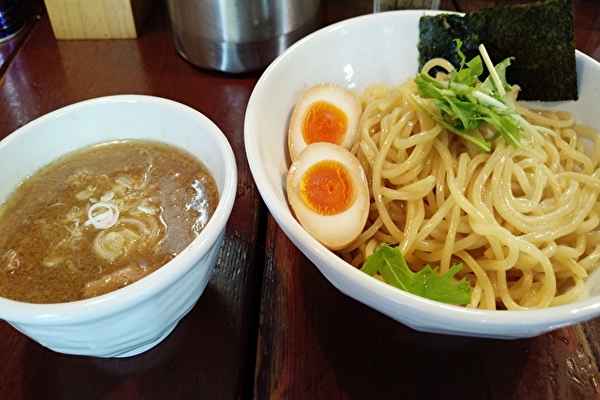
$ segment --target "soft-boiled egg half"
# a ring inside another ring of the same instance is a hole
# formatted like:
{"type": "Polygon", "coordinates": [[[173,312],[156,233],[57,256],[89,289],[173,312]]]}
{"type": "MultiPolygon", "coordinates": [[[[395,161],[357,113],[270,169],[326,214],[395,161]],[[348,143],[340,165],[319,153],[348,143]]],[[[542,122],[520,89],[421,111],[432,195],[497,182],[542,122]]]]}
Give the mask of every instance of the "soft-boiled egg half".
{"type": "Polygon", "coordinates": [[[359,161],[351,152],[338,145],[325,142],[309,144],[291,166],[287,175],[287,192],[288,200],[301,225],[315,238],[332,250],[338,250],[346,246],[359,236],[365,225],[368,215],[370,203],[367,179],[359,161]]]}
{"type": "Polygon", "coordinates": [[[295,106],[290,121],[288,136],[288,143],[291,160],[295,161],[306,146],[318,142],[328,142],[342,146],[348,149],[355,143],[358,133],[357,129],[361,110],[360,102],[353,93],[342,87],[331,84],[321,84],[306,90],[295,106]]]}

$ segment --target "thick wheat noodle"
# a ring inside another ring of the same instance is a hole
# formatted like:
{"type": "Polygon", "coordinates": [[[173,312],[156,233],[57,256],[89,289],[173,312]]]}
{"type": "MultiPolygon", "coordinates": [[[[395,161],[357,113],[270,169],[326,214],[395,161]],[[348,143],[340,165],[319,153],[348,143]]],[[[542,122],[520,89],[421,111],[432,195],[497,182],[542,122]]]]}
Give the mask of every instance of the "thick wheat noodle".
{"type": "MultiPolygon", "coordinates": [[[[440,266],[440,272],[445,273],[449,270],[451,259],[454,249],[453,249],[456,239],[456,235],[458,227],[458,221],[460,217],[461,211],[460,207],[458,205],[452,204],[452,208],[450,212],[450,220],[444,244],[440,266]]],[[[458,182],[461,187],[464,187],[466,162],[468,162],[468,157],[463,157],[464,153],[462,154],[459,160],[458,182]]],[[[486,286],[481,289],[487,293],[486,286]]],[[[477,275],[481,278],[481,274],[477,275]]]]}
{"type": "MultiPolygon", "coordinates": [[[[451,265],[458,262],[464,264],[458,278],[465,277],[473,289],[469,308],[518,310],[544,307],[575,301],[586,294],[585,279],[600,264],[600,207],[597,203],[600,189],[600,141],[594,129],[576,124],[572,116],[566,112],[530,110],[520,104],[515,105],[521,117],[528,122],[522,145],[517,148],[497,138],[490,154],[475,150],[434,122],[422,107],[432,107],[429,101],[418,96],[414,80],[397,87],[378,86],[367,89],[361,96],[363,109],[359,124],[360,142],[353,146],[353,151],[365,169],[371,189],[372,205],[369,220],[362,234],[340,253],[358,267],[381,243],[398,244],[415,271],[429,263],[441,273],[448,271],[451,265]]],[[[426,65],[426,69],[441,65],[439,60],[426,65]]],[[[481,132],[493,132],[486,125],[481,132]]]]}
{"type": "Polygon", "coordinates": [[[382,224],[381,219],[377,218],[370,227],[364,230],[358,238],[354,240],[354,242],[347,247],[345,251],[350,251],[358,249],[362,245],[372,238],[379,229],[381,228],[382,224]]]}

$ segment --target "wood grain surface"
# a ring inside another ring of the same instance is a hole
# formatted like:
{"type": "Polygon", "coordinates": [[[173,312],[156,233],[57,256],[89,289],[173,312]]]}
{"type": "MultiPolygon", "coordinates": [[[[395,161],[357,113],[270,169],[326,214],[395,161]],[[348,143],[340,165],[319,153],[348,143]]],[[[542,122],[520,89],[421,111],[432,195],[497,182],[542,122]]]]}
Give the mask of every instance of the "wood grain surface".
{"type": "MultiPolygon", "coordinates": [[[[256,80],[255,76],[229,76],[195,69],[176,54],[163,13],[155,16],[140,39],[111,41],[55,41],[48,19],[44,16],[37,22],[25,43],[12,59],[0,86],[0,138],[33,119],[67,104],[99,96],[134,93],[166,97],[181,102],[201,111],[218,124],[228,137],[237,158],[239,182],[236,203],[227,230],[225,242],[214,275],[195,308],[160,346],[140,356],[123,360],[107,360],[59,355],[43,348],[4,323],[0,323],[0,399],[15,399],[186,398],[227,399],[247,397],[252,387],[257,311],[262,262],[257,261],[264,236],[257,233],[265,216],[246,161],[243,149],[243,120],[246,103],[256,80]]],[[[9,173],[0,159],[1,174],[9,173]]]]}
{"type": "MultiPolygon", "coordinates": [[[[273,219],[269,217],[265,266],[262,294],[254,394],[256,399],[436,399],[440,398],[545,400],[600,399],[600,319],[527,340],[503,341],[444,336],[416,332],[397,323],[339,292],[318,271],[286,238],[273,219]]],[[[577,47],[600,61],[600,4],[593,0],[574,0],[577,47]]],[[[489,6],[493,1],[457,0],[443,7],[467,11],[489,6]]],[[[500,3],[514,3],[518,1],[494,1],[500,3]]]]}
{"type": "Polygon", "coordinates": [[[147,1],[125,0],[45,0],[46,8],[55,37],[59,39],[125,39],[136,38],[146,14],[154,3],[147,1]]]}
{"type": "Polygon", "coordinates": [[[532,339],[512,341],[487,340],[420,333],[405,327],[337,291],[289,241],[271,218],[268,226],[266,267],[262,296],[259,343],[257,355],[255,399],[430,399],[447,398],[504,400],[509,399],[600,399],[600,377],[596,360],[590,350],[590,343],[599,343],[600,337],[587,339],[582,325],[561,330],[532,339]]]}

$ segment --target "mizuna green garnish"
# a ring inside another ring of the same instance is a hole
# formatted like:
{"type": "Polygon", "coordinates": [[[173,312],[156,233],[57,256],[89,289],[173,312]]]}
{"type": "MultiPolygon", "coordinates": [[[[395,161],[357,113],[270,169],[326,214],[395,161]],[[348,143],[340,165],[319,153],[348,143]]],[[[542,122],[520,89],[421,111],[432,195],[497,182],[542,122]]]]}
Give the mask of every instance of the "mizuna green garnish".
{"type": "Polygon", "coordinates": [[[417,272],[413,272],[408,266],[399,248],[386,245],[382,245],[368,258],[360,270],[372,276],[378,273],[386,283],[400,289],[422,297],[450,304],[461,305],[469,304],[471,297],[471,287],[465,279],[458,281],[454,277],[462,268],[462,264],[455,264],[444,275],[439,275],[428,265],[417,272]]]}
{"type": "Polygon", "coordinates": [[[415,79],[421,99],[415,96],[415,101],[435,120],[447,130],[456,134],[465,140],[474,144],[488,153],[492,148],[492,140],[499,136],[504,138],[508,142],[518,147],[522,133],[521,119],[509,102],[505,100],[507,90],[511,91],[511,87],[506,81],[506,69],[512,64],[509,57],[494,67],[483,45],[479,48],[481,55],[474,58],[467,62],[461,50],[462,44],[461,40],[455,40],[456,51],[461,61],[459,69],[451,72],[448,80],[438,80],[425,73],[419,73],[415,79]],[[433,111],[422,103],[423,99],[432,100],[438,112],[433,111]],[[484,63],[489,73],[488,77],[482,83],[479,78],[484,73],[484,63]],[[492,129],[488,131],[480,129],[485,123],[492,129]],[[492,131],[493,135],[485,135],[481,133],[492,131]]]}
{"type": "Polygon", "coordinates": [[[510,82],[522,87],[518,97],[522,100],[551,101],[578,100],[578,90],[572,0],[538,0],[534,1],[479,1],[498,5],[461,15],[444,13],[430,16],[424,15],[419,19],[419,62],[421,67],[429,60],[435,58],[444,58],[458,68],[461,62],[455,51],[454,40],[460,38],[463,42],[462,50],[469,60],[479,54],[478,48],[481,43],[485,43],[493,60],[501,60],[514,55],[515,61],[510,69],[508,77],[510,82]],[[505,5],[501,3],[513,3],[505,5]]]}

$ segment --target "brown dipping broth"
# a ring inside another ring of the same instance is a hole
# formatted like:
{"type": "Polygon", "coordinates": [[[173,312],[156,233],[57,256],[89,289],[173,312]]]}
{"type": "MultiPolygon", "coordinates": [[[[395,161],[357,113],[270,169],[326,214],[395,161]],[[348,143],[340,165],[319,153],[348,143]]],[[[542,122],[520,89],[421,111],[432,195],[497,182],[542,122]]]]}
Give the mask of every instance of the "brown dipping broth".
{"type": "Polygon", "coordinates": [[[185,152],[169,145],[148,141],[128,140],[95,145],[69,154],[51,163],[23,182],[0,208],[0,296],[32,303],[54,303],[74,301],[103,294],[127,285],[158,269],[176,256],[201,232],[218,204],[218,190],[213,179],[201,162],[185,152]],[[105,227],[114,221],[118,208],[118,218],[113,226],[105,227]]]}

